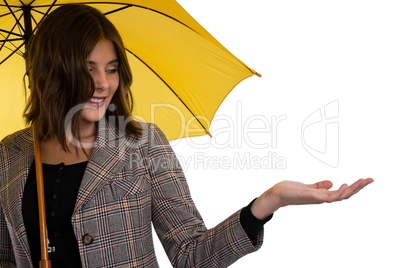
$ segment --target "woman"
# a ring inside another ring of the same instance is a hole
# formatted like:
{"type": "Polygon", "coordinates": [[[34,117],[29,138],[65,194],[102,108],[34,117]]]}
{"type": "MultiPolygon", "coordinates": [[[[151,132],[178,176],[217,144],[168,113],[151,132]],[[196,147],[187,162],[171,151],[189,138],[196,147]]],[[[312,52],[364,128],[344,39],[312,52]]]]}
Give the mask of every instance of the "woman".
{"type": "Polygon", "coordinates": [[[273,213],[279,208],[287,205],[320,203],[338,201],[349,198],[370,183],[373,179],[359,180],[350,186],[342,185],[337,191],[329,191],[333,183],[325,181],[310,185],[294,182],[281,182],[265,192],[259,197],[212,229],[207,230],[191,198],[183,172],[166,138],[157,126],[128,120],[121,122],[117,118],[129,118],[133,102],[129,90],[132,79],[122,40],[113,25],[98,10],[82,5],[66,5],[55,10],[43,21],[29,44],[28,57],[28,69],[31,94],[25,110],[26,122],[32,126],[6,137],[0,145],[0,267],[37,267],[40,259],[34,156],[32,136],[33,128],[37,130],[41,138],[41,146],[45,187],[49,255],[54,267],[157,267],[151,234],[151,222],[174,267],[227,267],[241,257],[260,248],[263,240],[263,224],[272,218],[273,213]]]}

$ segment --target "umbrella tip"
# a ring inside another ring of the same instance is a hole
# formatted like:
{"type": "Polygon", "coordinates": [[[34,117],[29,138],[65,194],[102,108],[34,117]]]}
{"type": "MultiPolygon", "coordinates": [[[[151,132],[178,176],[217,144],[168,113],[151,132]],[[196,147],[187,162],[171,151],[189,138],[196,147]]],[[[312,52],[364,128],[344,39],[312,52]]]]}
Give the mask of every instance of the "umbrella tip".
{"type": "Polygon", "coordinates": [[[254,74],[258,76],[258,77],[262,77],[262,75],[255,71],[254,70],[254,74]]]}
{"type": "Polygon", "coordinates": [[[206,135],[207,133],[210,137],[211,139],[212,137],[212,136],[210,132],[206,129],[205,128],[206,135]]]}

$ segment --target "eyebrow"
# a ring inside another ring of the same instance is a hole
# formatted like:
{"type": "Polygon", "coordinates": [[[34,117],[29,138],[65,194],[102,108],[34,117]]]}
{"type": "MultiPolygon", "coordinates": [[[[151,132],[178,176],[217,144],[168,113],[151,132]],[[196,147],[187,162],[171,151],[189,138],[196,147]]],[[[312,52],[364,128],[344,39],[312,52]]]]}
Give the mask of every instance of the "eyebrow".
{"type": "MultiPolygon", "coordinates": [[[[107,65],[115,63],[119,63],[119,60],[117,59],[115,59],[107,63],[107,65]]],[[[92,65],[97,65],[97,63],[93,61],[87,61],[87,64],[92,65]]]]}

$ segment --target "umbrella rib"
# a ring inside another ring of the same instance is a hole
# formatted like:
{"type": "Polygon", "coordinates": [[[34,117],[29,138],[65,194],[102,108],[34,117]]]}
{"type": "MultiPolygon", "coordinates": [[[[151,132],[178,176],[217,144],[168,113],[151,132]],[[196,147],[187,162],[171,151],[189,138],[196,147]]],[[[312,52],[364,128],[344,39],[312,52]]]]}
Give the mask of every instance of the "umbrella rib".
{"type": "MultiPolygon", "coordinates": [[[[4,45],[8,42],[15,48],[17,48],[16,45],[14,45],[12,41],[23,41],[24,43],[24,36],[19,34],[14,33],[12,32],[15,28],[17,25],[18,24],[14,24],[14,25],[10,31],[0,30],[0,31],[8,33],[7,37],[2,34],[0,35],[6,38],[4,39],[6,40],[0,40],[3,41],[1,46],[0,47],[0,51],[5,47],[10,50],[13,50],[4,45]],[[15,38],[9,39],[10,35],[15,35],[21,37],[19,38],[15,38]]],[[[21,14],[20,19],[22,16],[21,14]]],[[[22,55],[22,52],[21,53],[22,55]]]]}
{"type": "Polygon", "coordinates": [[[126,9],[130,7],[132,7],[132,5],[127,5],[125,6],[120,8],[107,12],[104,13],[105,16],[119,11],[126,9]]]}
{"type": "Polygon", "coordinates": [[[9,58],[14,54],[18,52],[16,51],[20,51],[19,50],[24,44],[25,43],[22,44],[17,48],[13,51],[11,51],[13,52],[4,59],[0,62],[0,66],[2,64],[9,58]]]}
{"type": "MultiPolygon", "coordinates": [[[[31,17],[31,18],[33,22],[34,22],[36,26],[35,27],[39,24],[38,23],[33,16],[32,14],[31,17]]],[[[42,14],[43,14],[43,13],[42,12],[42,14]]]]}
{"type": "Polygon", "coordinates": [[[34,8],[32,8],[32,11],[36,12],[42,15],[45,15],[45,13],[41,11],[37,10],[34,8]]]}
{"type": "Polygon", "coordinates": [[[58,1],[56,0],[54,0],[52,4],[50,5],[45,6],[48,7],[48,8],[41,19],[40,20],[36,25],[32,32],[35,32],[38,26],[42,21],[50,12],[50,10],[54,7],[56,2],[58,1]]]}
{"type": "MultiPolygon", "coordinates": [[[[4,13],[6,14],[1,14],[0,17],[5,17],[3,16],[11,15],[11,13],[4,13]]],[[[2,4],[1,6],[3,6],[2,4]]]]}
{"type": "MultiPolygon", "coordinates": [[[[17,25],[18,24],[14,24],[14,25],[10,31],[8,31],[1,29],[0,30],[2,32],[8,33],[8,36],[6,38],[7,40],[5,41],[14,41],[16,40],[9,39],[7,38],[11,35],[14,35],[19,37],[23,39],[24,37],[24,35],[15,33],[13,32],[15,28],[17,25]]],[[[23,15],[22,13],[19,19],[20,20],[23,15]]],[[[19,40],[21,39],[16,39],[19,40]]]]}
{"type": "MultiPolygon", "coordinates": [[[[194,29],[190,27],[190,26],[171,16],[167,14],[157,10],[148,8],[148,7],[137,5],[131,5],[120,9],[125,9],[129,7],[136,7],[145,9],[149,11],[155,12],[162,15],[167,17],[181,24],[199,35],[203,36],[202,35],[194,29]]],[[[249,67],[241,61],[239,60],[240,63],[247,69],[252,73],[257,75],[257,76],[261,77],[261,75],[249,67]]],[[[100,4],[100,2],[93,2],[89,4],[100,4]]],[[[106,3],[111,4],[124,4],[122,3],[110,3],[106,2],[106,3]]],[[[227,50],[227,52],[233,55],[234,56],[231,52],[227,50]]],[[[115,13],[113,12],[115,11],[111,12],[110,13],[115,13]]],[[[105,13],[105,15],[108,14],[108,13],[105,13]]],[[[86,3],[84,2],[83,2],[84,4],[86,3]]]]}
{"type": "MultiPolygon", "coordinates": [[[[23,57],[23,52],[19,50],[22,47],[20,46],[18,47],[14,44],[10,42],[11,44],[14,48],[11,48],[7,46],[3,45],[2,48],[4,47],[5,48],[9,50],[18,55],[23,57]]],[[[23,41],[23,39],[19,39],[21,40],[15,40],[18,41],[23,41]]]]}
{"type": "Polygon", "coordinates": [[[20,8],[20,6],[16,5],[9,5],[8,2],[5,6],[5,4],[0,4],[0,7],[9,7],[7,6],[14,8],[20,8]]]}
{"type": "MultiPolygon", "coordinates": [[[[155,12],[167,17],[179,23],[200,35],[200,33],[199,33],[188,25],[177,19],[167,14],[157,10],[149,8],[144,6],[131,4],[115,2],[104,2],[98,1],[100,2],[93,2],[84,1],[80,2],[77,2],[77,4],[88,4],[92,5],[101,4],[122,5],[124,5],[124,7],[111,11],[105,13],[105,15],[108,15],[116,12],[122,10],[126,9],[130,7],[136,7],[148,10],[149,11],[155,12]]],[[[44,14],[44,18],[49,13],[50,9],[54,7],[55,6],[61,6],[65,4],[54,4],[58,1],[57,0],[53,0],[55,1],[50,5],[41,5],[35,6],[36,8],[45,7],[49,7],[48,11],[44,14]]],[[[0,3],[0,6],[7,6],[9,9],[12,14],[10,7],[19,7],[17,6],[10,5],[5,1],[6,5],[1,5],[0,3]]],[[[34,2],[32,0],[31,4],[34,2]]]]}
{"type": "MultiPolygon", "coordinates": [[[[157,10],[149,8],[148,7],[139,5],[131,4],[116,2],[100,2],[102,1],[96,2],[92,2],[84,1],[78,2],[77,0],[77,4],[88,4],[90,5],[103,4],[120,5],[124,5],[124,7],[111,11],[105,13],[103,14],[108,15],[117,11],[123,10],[130,7],[136,7],[148,10],[149,11],[155,12],[167,17],[177,22],[190,29],[198,34],[200,34],[198,32],[186,24],[179,20],[167,14],[157,10]]],[[[57,4],[53,3],[50,7],[51,8],[54,6],[61,6],[65,4],[57,4]]],[[[47,7],[50,5],[39,5],[35,7],[47,7]]]]}
{"type": "MultiPolygon", "coordinates": [[[[17,38],[11,39],[7,38],[3,40],[0,40],[0,43],[2,43],[4,44],[0,46],[0,51],[1,49],[4,45],[5,42],[16,41],[22,41],[25,39],[21,38],[17,38]]],[[[16,46],[14,45],[13,45],[14,47],[16,46]]],[[[3,34],[2,36],[4,37],[3,34]]]]}
{"type": "Polygon", "coordinates": [[[208,130],[200,121],[197,117],[185,103],[163,78],[159,75],[147,64],[144,61],[131,51],[127,49],[126,49],[129,53],[135,57],[140,61],[160,79],[171,91],[180,101],[186,108],[197,121],[209,136],[212,137],[212,136],[208,130]]]}
{"type": "Polygon", "coordinates": [[[13,16],[17,23],[24,32],[25,32],[25,30],[22,25],[21,25],[19,21],[16,17],[14,13],[11,9],[11,8],[8,4],[6,0],[4,0],[4,2],[11,13],[12,17],[13,16]]]}
{"type": "MultiPolygon", "coordinates": [[[[10,31],[5,31],[7,30],[0,29],[0,32],[2,32],[6,33],[10,35],[14,35],[18,37],[21,37],[22,39],[23,35],[14,33],[10,31]]],[[[14,25],[13,30],[15,27],[14,25]]]]}

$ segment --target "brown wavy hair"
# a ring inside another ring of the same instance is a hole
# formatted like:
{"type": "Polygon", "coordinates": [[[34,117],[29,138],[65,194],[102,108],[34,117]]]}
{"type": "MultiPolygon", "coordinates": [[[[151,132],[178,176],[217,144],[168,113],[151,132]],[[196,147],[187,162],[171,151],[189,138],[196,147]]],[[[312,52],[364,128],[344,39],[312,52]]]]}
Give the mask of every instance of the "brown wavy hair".
{"type": "MultiPolygon", "coordinates": [[[[94,81],[87,67],[87,58],[98,42],[103,39],[108,39],[114,44],[119,62],[119,86],[111,102],[115,105],[116,109],[107,109],[105,119],[111,116],[129,118],[133,108],[133,99],[130,89],[132,82],[132,76],[122,39],[113,24],[97,9],[82,4],[69,4],[58,8],[52,12],[40,24],[35,34],[29,42],[27,54],[27,74],[29,78],[30,95],[24,111],[24,115],[27,123],[32,125],[38,132],[41,138],[45,140],[56,136],[65,151],[68,151],[64,123],[67,113],[77,105],[85,103],[93,96],[95,89],[94,81]]],[[[78,112],[71,120],[71,133],[80,140],[79,131],[79,124],[82,112],[78,112]]],[[[126,133],[139,136],[141,131],[134,120],[127,120],[126,133]]]]}

